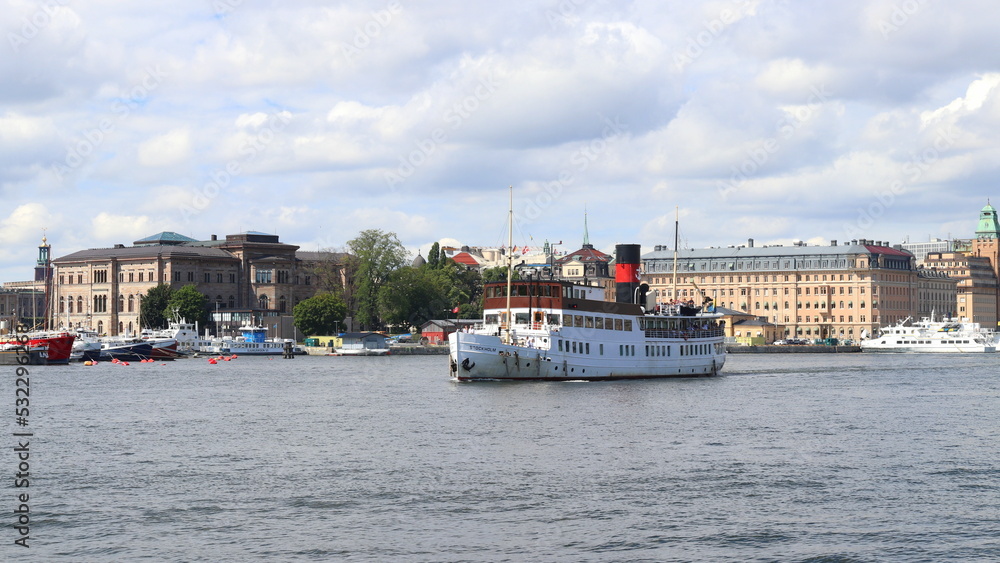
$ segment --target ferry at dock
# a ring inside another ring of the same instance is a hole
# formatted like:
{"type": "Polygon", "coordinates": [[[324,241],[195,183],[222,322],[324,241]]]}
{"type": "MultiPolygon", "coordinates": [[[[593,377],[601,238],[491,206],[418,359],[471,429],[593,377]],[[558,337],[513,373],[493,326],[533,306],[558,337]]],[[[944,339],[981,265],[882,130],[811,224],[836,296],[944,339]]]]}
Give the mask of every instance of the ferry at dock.
{"type": "Polygon", "coordinates": [[[863,352],[972,353],[995,353],[1000,342],[1000,333],[983,328],[977,323],[966,322],[955,319],[935,320],[933,315],[929,318],[925,318],[911,324],[909,317],[896,325],[883,328],[877,336],[869,339],[863,339],[860,344],[863,352]]]}
{"type": "Polygon", "coordinates": [[[450,374],[457,381],[485,380],[607,380],[717,375],[726,361],[722,315],[715,313],[709,299],[700,307],[647,303],[645,297],[647,286],[638,283],[639,245],[618,245],[616,263],[616,302],[604,301],[604,288],[556,280],[526,280],[485,284],[483,322],[449,336],[450,374]]]}

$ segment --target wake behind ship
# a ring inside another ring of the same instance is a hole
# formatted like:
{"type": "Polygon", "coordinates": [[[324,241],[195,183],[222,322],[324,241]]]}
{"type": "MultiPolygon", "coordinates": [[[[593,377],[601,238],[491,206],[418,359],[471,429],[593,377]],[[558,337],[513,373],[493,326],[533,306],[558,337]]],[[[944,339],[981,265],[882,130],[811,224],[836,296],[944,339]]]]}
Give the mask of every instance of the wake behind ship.
{"type": "Polygon", "coordinates": [[[619,245],[616,249],[616,303],[603,300],[604,289],[557,280],[486,283],[483,321],[465,332],[457,332],[450,336],[450,375],[457,380],[606,380],[715,375],[725,364],[724,330],[708,298],[702,307],[646,302],[647,285],[639,283],[639,245],[619,245]]]}

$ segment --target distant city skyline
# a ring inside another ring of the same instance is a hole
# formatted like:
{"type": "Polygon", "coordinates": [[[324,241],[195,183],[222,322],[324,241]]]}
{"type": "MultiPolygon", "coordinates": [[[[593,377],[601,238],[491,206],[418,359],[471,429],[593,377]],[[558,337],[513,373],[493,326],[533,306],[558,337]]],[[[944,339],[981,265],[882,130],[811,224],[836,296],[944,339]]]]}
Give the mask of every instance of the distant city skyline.
{"type": "Polygon", "coordinates": [[[513,185],[517,245],[563,240],[562,251],[580,248],[586,209],[591,243],[607,253],[618,243],[673,245],[674,207],[680,208],[682,241],[689,248],[725,246],[754,238],[758,244],[825,243],[861,238],[899,242],[974,237],[978,212],[1000,184],[1000,120],[999,13],[986,1],[955,4],[869,0],[824,3],[736,0],[655,3],[566,1],[483,4],[447,0],[429,5],[395,1],[325,5],[295,0],[273,7],[235,0],[182,0],[163,6],[0,0],[4,7],[0,128],[0,281],[29,280],[44,229],[55,258],[83,249],[124,244],[164,230],[200,239],[248,231],[272,233],[304,250],[339,249],[365,228],[393,231],[414,255],[439,240],[468,245],[504,245],[508,186],[513,185]]]}

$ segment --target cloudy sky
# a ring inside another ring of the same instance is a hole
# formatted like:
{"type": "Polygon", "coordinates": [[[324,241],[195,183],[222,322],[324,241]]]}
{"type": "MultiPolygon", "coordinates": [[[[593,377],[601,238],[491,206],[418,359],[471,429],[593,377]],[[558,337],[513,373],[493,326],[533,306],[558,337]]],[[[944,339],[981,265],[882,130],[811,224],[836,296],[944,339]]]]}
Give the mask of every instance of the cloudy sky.
{"type": "Polygon", "coordinates": [[[675,207],[679,207],[684,247],[738,244],[752,237],[758,244],[867,238],[893,241],[972,236],[979,211],[991,196],[1000,204],[1000,12],[992,2],[911,0],[547,1],[326,2],[299,0],[181,0],[129,3],[106,0],[3,0],[0,111],[0,281],[28,279],[44,228],[56,257],[82,249],[124,243],[167,229],[201,239],[248,230],[270,232],[305,249],[341,248],[362,229],[392,230],[413,251],[443,239],[478,246],[504,242],[508,188],[513,185],[517,245],[563,240],[562,251],[580,246],[586,209],[592,244],[609,251],[617,243],[672,244],[675,207]]]}

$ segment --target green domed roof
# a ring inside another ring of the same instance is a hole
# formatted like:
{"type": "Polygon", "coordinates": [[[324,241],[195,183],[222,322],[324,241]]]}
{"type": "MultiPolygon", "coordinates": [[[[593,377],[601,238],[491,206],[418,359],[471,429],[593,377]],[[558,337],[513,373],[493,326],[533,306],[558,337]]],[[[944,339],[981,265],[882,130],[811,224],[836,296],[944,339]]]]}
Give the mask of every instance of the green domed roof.
{"type": "Polygon", "coordinates": [[[977,238],[995,239],[1000,238],[1000,224],[998,221],[997,212],[989,203],[981,210],[979,222],[976,232],[977,238]]]}

